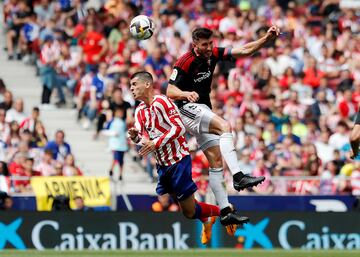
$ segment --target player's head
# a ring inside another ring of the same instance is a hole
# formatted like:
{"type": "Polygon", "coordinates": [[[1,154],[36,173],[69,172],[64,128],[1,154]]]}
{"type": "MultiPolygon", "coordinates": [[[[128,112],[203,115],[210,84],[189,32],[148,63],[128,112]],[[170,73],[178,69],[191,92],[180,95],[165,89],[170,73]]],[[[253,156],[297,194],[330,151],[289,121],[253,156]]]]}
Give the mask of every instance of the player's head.
{"type": "Polygon", "coordinates": [[[147,96],[153,89],[153,79],[152,75],[148,72],[144,71],[140,71],[133,74],[130,79],[130,89],[132,93],[135,100],[144,100],[147,96]]]}
{"type": "Polygon", "coordinates": [[[211,56],[213,47],[213,33],[210,29],[204,28],[196,28],[192,33],[193,47],[196,53],[203,57],[208,58],[211,56]]]}

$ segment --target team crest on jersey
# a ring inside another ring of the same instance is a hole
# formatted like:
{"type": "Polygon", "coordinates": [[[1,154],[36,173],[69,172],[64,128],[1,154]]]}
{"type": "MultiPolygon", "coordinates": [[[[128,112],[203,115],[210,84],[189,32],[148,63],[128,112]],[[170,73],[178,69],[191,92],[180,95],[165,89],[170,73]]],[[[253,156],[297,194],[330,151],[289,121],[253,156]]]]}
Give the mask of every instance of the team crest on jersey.
{"type": "Polygon", "coordinates": [[[173,71],[170,77],[171,80],[175,80],[178,74],[178,71],[175,69],[173,69],[173,71]]]}

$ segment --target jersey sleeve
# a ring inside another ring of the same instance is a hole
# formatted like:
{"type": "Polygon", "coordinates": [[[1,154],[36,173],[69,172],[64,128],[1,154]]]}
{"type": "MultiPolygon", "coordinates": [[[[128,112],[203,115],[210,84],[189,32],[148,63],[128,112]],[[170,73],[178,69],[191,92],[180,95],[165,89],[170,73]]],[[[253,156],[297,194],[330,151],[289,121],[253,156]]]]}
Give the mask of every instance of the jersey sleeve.
{"type": "Polygon", "coordinates": [[[234,59],[231,54],[231,48],[227,47],[229,48],[218,47],[214,47],[213,50],[213,55],[220,61],[234,61],[234,59]]]}
{"type": "Polygon", "coordinates": [[[174,85],[180,88],[181,88],[181,85],[184,84],[186,75],[186,72],[184,70],[177,66],[175,66],[170,76],[169,83],[170,84],[174,85]]]}

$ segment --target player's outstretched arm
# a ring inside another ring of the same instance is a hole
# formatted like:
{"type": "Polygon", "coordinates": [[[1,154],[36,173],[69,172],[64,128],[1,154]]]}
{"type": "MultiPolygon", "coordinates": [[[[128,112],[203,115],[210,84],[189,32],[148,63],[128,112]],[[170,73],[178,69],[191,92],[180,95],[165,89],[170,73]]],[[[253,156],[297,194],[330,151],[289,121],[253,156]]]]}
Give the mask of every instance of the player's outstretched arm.
{"type": "Polygon", "coordinates": [[[193,91],[191,92],[187,91],[183,91],[176,86],[169,83],[167,89],[166,95],[170,98],[174,100],[186,100],[190,102],[195,102],[199,99],[199,95],[195,92],[193,91]]]}
{"type": "Polygon", "coordinates": [[[237,58],[249,56],[253,54],[263,47],[265,44],[273,40],[277,37],[278,37],[280,33],[280,29],[279,28],[275,26],[271,26],[267,32],[266,35],[261,38],[257,40],[244,45],[244,46],[237,48],[235,48],[231,50],[231,54],[233,58],[237,58]]]}

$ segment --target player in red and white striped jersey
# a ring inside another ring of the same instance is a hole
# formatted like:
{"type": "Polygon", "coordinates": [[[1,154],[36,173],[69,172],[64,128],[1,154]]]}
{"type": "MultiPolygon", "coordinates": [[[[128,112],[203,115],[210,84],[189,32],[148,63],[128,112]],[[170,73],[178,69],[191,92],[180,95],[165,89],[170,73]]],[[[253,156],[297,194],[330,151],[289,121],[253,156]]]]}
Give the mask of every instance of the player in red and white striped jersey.
{"type": "MultiPolygon", "coordinates": [[[[188,151],[188,147],[184,135],[186,130],[181,120],[177,107],[165,96],[159,95],[155,95],[153,87],[153,79],[150,73],[142,71],[132,75],[130,84],[130,88],[135,99],[143,102],[136,108],[135,115],[135,127],[129,129],[129,136],[132,141],[142,146],[139,152],[140,156],[145,156],[151,153],[155,153],[157,162],[158,178],[158,182],[156,190],[157,194],[162,195],[168,193],[178,200],[182,211],[185,217],[192,219],[200,219],[204,224],[204,228],[202,238],[202,243],[208,243],[211,238],[211,228],[216,219],[220,214],[219,207],[201,202],[197,202],[194,197],[194,192],[198,189],[192,179],[191,159],[188,151]]],[[[248,221],[248,217],[240,217],[235,222],[240,225],[248,221]]]]}
{"type": "Polygon", "coordinates": [[[140,132],[141,136],[153,141],[156,149],[154,153],[158,164],[162,166],[168,166],[176,163],[188,154],[189,156],[188,147],[184,135],[186,130],[181,120],[176,106],[164,95],[155,95],[153,100],[150,106],[146,106],[144,102],[138,106],[135,112],[135,126],[140,132]]]}

